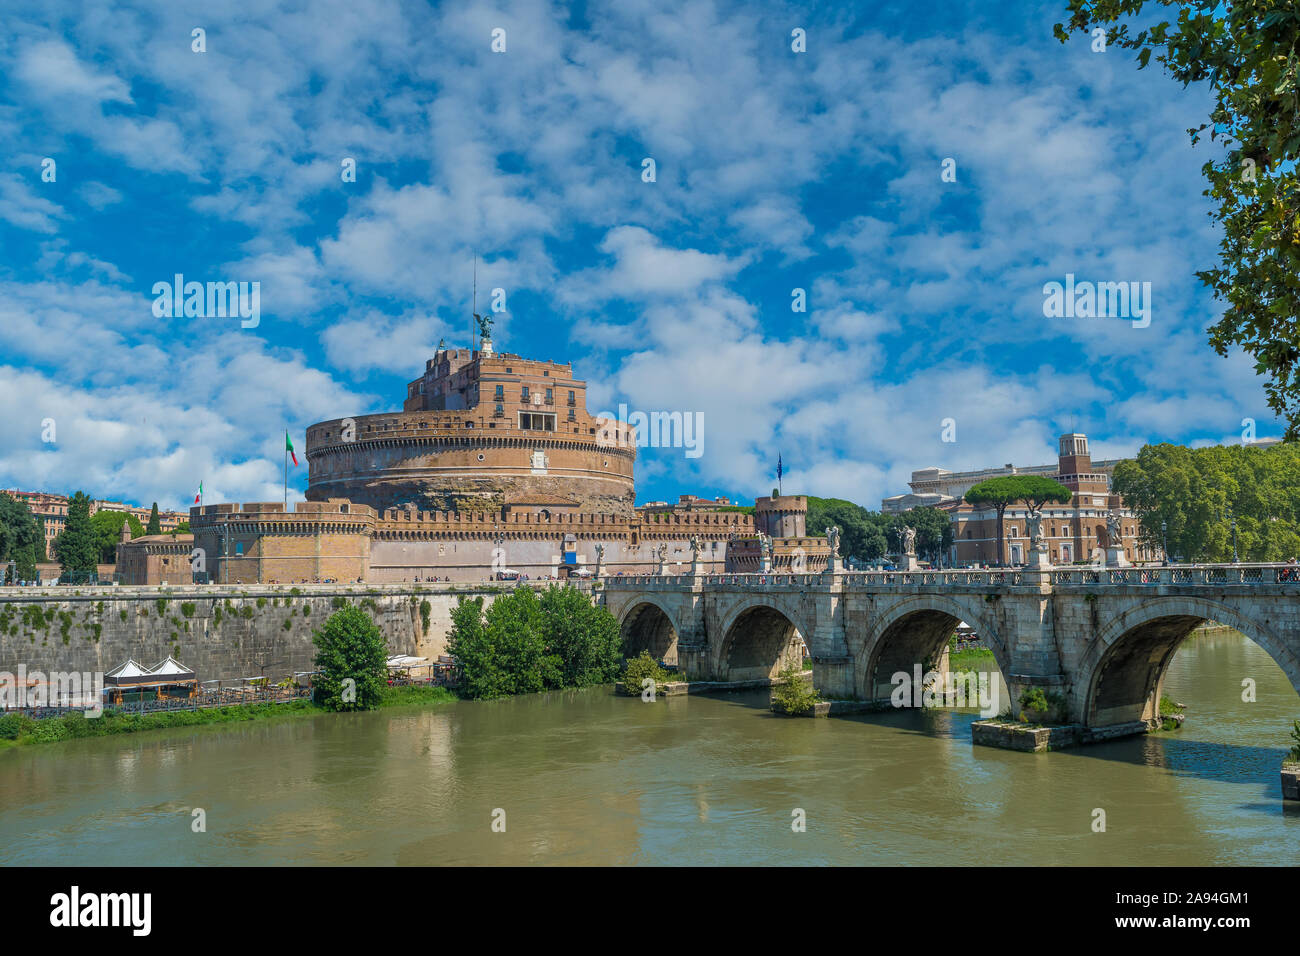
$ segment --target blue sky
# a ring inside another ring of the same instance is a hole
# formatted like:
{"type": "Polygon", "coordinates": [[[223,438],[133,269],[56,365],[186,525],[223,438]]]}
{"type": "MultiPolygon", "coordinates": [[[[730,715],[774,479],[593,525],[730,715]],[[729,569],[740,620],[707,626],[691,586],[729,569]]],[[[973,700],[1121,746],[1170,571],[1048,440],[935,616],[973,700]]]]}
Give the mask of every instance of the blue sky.
{"type": "MultiPolygon", "coordinates": [[[[187,506],[202,479],[207,502],[279,499],[284,428],[297,437],[315,420],[395,409],[440,338],[466,344],[473,251],[478,249],[480,306],[494,287],[507,293],[494,333],[497,349],[571,362],[590,387],[589,408],[703,413],[703,455],[646,448],[637,462],[638,501],[718,492],[747,499],[771,489],[778,450],[786,461],[786,490],[878,503],[905,489],[911,469],[1051,462],[1060,431],[1086,430],[1096,458],[1131,454],[1146,441],[1238,441],[1243,417],[1256,419],[1260,437],[1279,433],[1249,359],[1213,355],[1203,333],[1220,311],[1193,274],[1213,264],[1217,241],[1199,171],[1216,147],[1190,144],[1186,131],[1208,115],[1210,96],[1078,38],[1063,46],[1051,37],[1065,2],[823,5],[419,3],[355,0],[306,4],[182,3],[11,3],[0,55],[0,426],[0,484],[187,506]],[[225,318],[155,318],[152,287],[179,272],[188,280],[260,282],[262,319],[255,329],[225,318]],[[1152,283],[1152,322],[1043,317],[1043,284],[1065,278],[1152,283]],[[807,290],[807,312],[792,312],[792,289],[807,290]],[[793,29],[806,30],[806,53],[791,51],[793,29]],[[206,52],[192,51],[193,28],[206,30],[206,52]],[[955,159],[957,182],[941,181],[944,159],[955,159]],[[343,159],[356,160],[356,182],[342,181],[343,159]],[[657,181],[642,181],[644,158],[655,159],[657,181]],[[955,420],[956,442],[942,441],[944,419],[955,420]],[[505,30],[505,53],[491,50],[496,28],[505,30]],[[41,178],[45,158],[56,161],[54,182],[41,178]]],[[[301,498],[306,467],[290,476],[301,498]]]]}

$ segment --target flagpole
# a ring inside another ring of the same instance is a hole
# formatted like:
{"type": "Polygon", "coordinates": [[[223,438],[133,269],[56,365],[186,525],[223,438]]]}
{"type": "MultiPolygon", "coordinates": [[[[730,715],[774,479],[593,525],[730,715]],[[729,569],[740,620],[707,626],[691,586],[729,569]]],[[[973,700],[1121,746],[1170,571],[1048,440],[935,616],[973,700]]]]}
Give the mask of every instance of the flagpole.
{"type": "Polygon", "coordinates": [[[284,452],[284,509],[287,514],[287,461],[288,457],[287,442],[284,452]]]}

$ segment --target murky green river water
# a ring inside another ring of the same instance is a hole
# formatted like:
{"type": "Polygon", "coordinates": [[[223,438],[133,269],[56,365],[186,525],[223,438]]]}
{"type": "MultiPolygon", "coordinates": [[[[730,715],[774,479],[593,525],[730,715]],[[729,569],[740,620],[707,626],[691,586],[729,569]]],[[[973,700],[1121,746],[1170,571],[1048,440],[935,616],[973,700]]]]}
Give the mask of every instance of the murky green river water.
{"type": "Polygon", "coordinates": [[[972,712],[905,712],[828,720],[778,719],[766,711],[767,692],[640,703],[601,689],[494,702],[171,731],[13,749],[0,755],[0,864],[19,864],[856,864],[1300,864],[1300,812],[1283,809],[1277,774],[1287,727],[1300,713],[1300,700],[1275,663],[1249,640],[1228,634],[1188,640],[1173,663],[1166,692],[1191,708],[1184,730],[1052,754],[1012,753],[970,745],[972,712]],[[1241,678],[1258,681],[1258,702],[1241,702],[1241,678]],[[1107,833],[1091,832],[1092,811],[1100,806],[1107,813],[1107,833]],[[192,809],[205,810],[207,832],[191,832],[192,809]],[[791,831],[794,809],[806,812],[807,832],[791,831]],[[504,810],[505,833],[491,829],[496,809],[504,810]]]}

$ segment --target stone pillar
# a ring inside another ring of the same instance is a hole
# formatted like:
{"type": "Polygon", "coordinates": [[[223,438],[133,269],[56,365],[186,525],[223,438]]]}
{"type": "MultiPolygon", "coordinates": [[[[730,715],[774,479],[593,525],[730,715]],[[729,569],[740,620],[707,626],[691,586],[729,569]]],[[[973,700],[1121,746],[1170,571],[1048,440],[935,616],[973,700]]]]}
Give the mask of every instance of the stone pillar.
{"type": "Polygon", "coordinates": [[[813,667],[813,685],[819,693],[838,698],[855,698],[859,695],[854,683],[854,669],[852,657],[844,656],[819,656],[814,652],[812,657],[813,667]]]}
{"type": "Polygon", "coordinates": [[[1130,563],[1125,554],[1122,544],[1118,546],[1111,546],[1106,549],[1106,567],[1129,567],[1130,563]]]}

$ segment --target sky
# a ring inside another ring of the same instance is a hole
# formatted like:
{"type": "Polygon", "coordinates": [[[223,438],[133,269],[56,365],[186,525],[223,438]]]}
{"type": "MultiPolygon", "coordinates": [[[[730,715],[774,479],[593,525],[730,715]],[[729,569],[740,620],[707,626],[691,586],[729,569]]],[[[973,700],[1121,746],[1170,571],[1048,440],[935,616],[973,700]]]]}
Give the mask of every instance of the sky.
{"type": "MultiPolygon", "coordinates": [[[[495,303],[495,349],[570,363],[589,387],[588,410],[681,411],[704,423],[700,448],[642,448],[636,464],[637,502],[723,494],[747,502],[773,488],[779,453],[787,492],[847,498],[875,509],[922,467],[961,469],[1054,462],[1059,433],[1086,431],[1095,458],[1131,455],[1146,442],[1239,442],[1247,418],[1263,438],[1281,433],[1248,357],[1215,355],[1204,333],[1222,311],[1193,273],[1214,266],[1218,239],[1199,169],[1217,149],[1186,134],[1209,114],[1211,96],[1079,35],[1063,46],[1052,35],[1066,2],[811,4],[619,1],[615,4],[339,2],[8,2],[0,68],[0,485],[187,508],[202,480],[205,503],[280,500],[285,430],[301,453],[312,422],[396,409],[438,344],[468,345],[475,255],[480,313],[495,303]],[[1045,316],[1045,283],[1076,281],[1150,283],[1150,320],[1045,316]],[[258,318],[160,313],[154,284],[184,281],[259,283],[258,318]]],[[[289,474],[291,499],[306,491],[306,463],[289,474]]]]}

